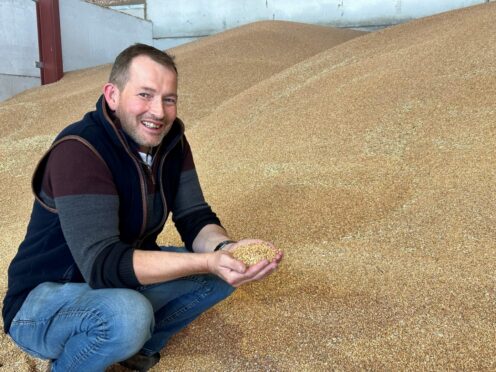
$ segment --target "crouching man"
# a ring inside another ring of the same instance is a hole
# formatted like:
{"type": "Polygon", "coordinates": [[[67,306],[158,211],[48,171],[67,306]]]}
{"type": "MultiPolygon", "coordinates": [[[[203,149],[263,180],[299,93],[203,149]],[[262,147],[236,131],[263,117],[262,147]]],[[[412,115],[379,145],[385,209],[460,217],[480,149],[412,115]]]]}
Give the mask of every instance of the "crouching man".
{"type": "Polygon", "coordinates": [[[204,199],[183,124],[177,117],[177,71],[174,61],[168,54],[146,45],[136,44],[124,50],[116,59],[95,110],[64,129],[40,161],[33,176],[34,204],[26,236],[9,268],[9,287],[4,301],[3,312],[5,330],[18,346],[33,356],[51,360],[52,371],[100,371],[117,362],[130,369],[146,371],[160,360],[160,351],[172,336],[209,308],[230,295],[235,287],[267,276],[275,270],[282,258],[280,251],[271,263],[266,260],[249,267],[232,257],[229,251],[255,240],[232,241],[204,199]],[[159,247],[156,240],[170,214],[186,247],[159,247]]]}

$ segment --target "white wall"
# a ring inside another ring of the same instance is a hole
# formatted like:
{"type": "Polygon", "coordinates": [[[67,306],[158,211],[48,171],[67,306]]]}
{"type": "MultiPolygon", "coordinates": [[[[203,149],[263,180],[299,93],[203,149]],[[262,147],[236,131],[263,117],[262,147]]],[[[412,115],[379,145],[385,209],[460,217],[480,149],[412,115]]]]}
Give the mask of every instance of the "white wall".
{"type": "Polygon", "coordinates": [[[37,33],[36,10],[35,3],[31,0],[0,0],[0,47],[2,59],[0,57],[0,101],[4,100],[26,89],[40,85],[40,73],[39,69],[35,67],[35,62],[39,60],[39,54],[37,33]]]}
{"type": "Polygon", "coordinates": [[[143,4],[138,4],[136,5],[131,5],[111,6],[109,8],[131,15],[142,19],[145,19],[145,5],[143,4]]]}
{"type": "Polygon", "coordinates": [[[63,63],[64,71],[70,71],[112,62],[120,51],[132,44],[138,42],[153,45],[152,23],[117,11],[87,3],[81,0],[61,0],[59,3],[61,30],[63,63]]]}
{"type": "Polygon", "coordinates": [[[396,24],[412,19],[454,9],[487,2],[484,0],[303,0],[190,0],[186,1],[168,0],[147,0],[147,18],[154,22],[154,39],[190,37],[204,36],[219,32],[248,23],[260,20],[284,20],[340,27],[352,27],[359,28],[396,24]]]}

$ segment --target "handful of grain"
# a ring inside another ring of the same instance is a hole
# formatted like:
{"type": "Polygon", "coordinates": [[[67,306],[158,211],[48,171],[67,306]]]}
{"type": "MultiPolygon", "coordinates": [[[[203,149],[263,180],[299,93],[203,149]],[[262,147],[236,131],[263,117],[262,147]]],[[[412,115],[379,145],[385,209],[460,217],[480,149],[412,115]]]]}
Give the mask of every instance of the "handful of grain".
{"type": "Polygon", "coordinates": [[[242,261],[245,265],[250,266],[255,264],[265,259],[267,259],[270,263],[276,256],[276,250],[269,245],[265,243],[252,243],[238,247],[231,252],[233,257],[238,260],[242,261]]]}

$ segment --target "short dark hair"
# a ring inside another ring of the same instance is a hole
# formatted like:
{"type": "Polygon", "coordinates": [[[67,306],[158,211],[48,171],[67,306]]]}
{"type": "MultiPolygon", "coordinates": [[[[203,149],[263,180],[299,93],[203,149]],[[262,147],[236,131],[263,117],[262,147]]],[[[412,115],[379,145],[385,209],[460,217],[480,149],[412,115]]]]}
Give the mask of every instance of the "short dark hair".
{"type": "Polygon", "coordinates": [[[116,58],[112,67],[109,78],[109,82],[116,85],[119,89],[123,89],[129,78],[129,73],[128,75],[129,68],[134,58],[143,55],[149,57],[154,61],[175,72],[177,77],[178,73],[174,60],[174,57],[154,47],[144,44],[136,43],[123,50],[116,58]]]}

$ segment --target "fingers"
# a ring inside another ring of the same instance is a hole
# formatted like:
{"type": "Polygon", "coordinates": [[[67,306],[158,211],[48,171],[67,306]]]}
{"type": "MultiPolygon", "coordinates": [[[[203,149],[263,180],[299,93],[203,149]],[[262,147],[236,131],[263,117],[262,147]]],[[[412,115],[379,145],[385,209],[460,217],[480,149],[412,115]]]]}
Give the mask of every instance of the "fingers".
{"type": "Polygon", "coordinates": [[[220,265],[224,268],[230,270],[231,270],[240,274],[244,274],[247,270],[246,265],[242,262],[233,258],[233,257],[226,253],[222,252],[222,255],[220,261],[220,265]]]}
{"type": "Polygon", "coordinates": [[[276,270],[277,266],[277,262],[273,262],[269,263],[266,259],[248,268],[245,274],[241,275],[237,277],[235,286],[239,286],[250,282],[260,280],[264,278],[269,275],[276,270]]]}
{"type": "Polygon", "coordinates": [[[277,266],[277,264],[275,263],[267,263],[267,265],[257,272],[251,277],[250,281],[255,281],[260,280],[264,278],[269,275],[276,270],[277,266]]]}

